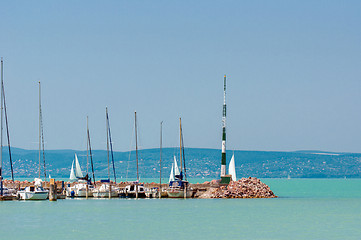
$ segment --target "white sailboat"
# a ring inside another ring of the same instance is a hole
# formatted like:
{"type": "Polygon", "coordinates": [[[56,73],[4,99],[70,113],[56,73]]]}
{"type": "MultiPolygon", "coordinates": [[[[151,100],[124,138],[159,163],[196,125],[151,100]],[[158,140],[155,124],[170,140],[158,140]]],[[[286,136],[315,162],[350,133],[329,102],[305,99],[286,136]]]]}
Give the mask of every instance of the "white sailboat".
{"type": "Polygon", "coordinates": [[[73,182],[74,181],[76,181],[76,177],[74,171],[74,160],[73,160],[71,169],[70,174],[69,180],[73,182]]]}
{"type": "Polygon", "coordinates": [[[173,171],[174,167],[174,163],[172,163],[171,171],[169,179],[169,184],[170,182],[175,180],[174,177],[174,169],[173,171]]]}
{"type": "Polygon", "coordinates": [[[179,168],[177,164],[176,156],[174,156],[174,163],[172,163],[171,171],[169,179],[169,183],[170,182],[175,180],[175,176],[179,176],[180,174],[179,168]]]}
{"type": "Polygon", "coordinates": [[[70,178],[69,176],[70,181],[75,181],[80,178],[83,178],[84,177],[82,173],[78,159],[76,153],[75,155],[75,159],[73,160],[70,174],[70,178]],[[75,164],[75,172],[74,169],[74,162],[75,164]]]}
{"type": "Polygon", "coordinates": [[[18,191],[18,194],[21,200],[47,200],[49,191],[44,189],[42,186],[42,180],[40,179],[41,171],[41,148],[43,149],[42,153],[44,165],[44,168],[45,182],[46,180],[45,163],[44,146],[43,128],[42,121],[41,100],[41,86],[39,81],[39,178],[35,178],[34,181],[35,181],[34,185],[26,187],[24,190],[18,191]]]}
{"type": "Polygon", "coordinates": [[[175,176],[180,175],[180,173],[177,163],[176,156],[174,156],[174,174],[175,176]]]}
{"type": "Polygon", "coordinates": [[[234,153],[229,164],[228,174],[232,176],[231,177],[232,181],[236,181],[236,173],[235,166],[234,153]]]}
{"type": "Polygon", "coordinates": [[[169,186],[167,190],[168,197],[171,198],[188,198],[192,197],[193,193],[193,190],[189,188],[189,182],[185,180],[183,180],[183,176],[186,179],[185,157],[184,154],[183,136],[182,131],[181,118],[180,121],[180,165],[181,169],[180,172],[177,163],[175,156],[174,159],[174,176],[175,180],[169,182],[169,186]],[[183,166],[183,162],[184,164],[184,169],[183,166]]]}
{"type": "Polygon", "coordinates": [[[78,183],[76,183],[71,187],[67,187],[66,193],[67,197],[90,197],[92,196],[92,192],[95,188],[91,185],[87,185],[87,180],[85,180],[81,170],[79,162],[76,154],[75,153],[75,157],[72,163],[69,180],[72,182],[78,181],[78,183]],[[75,168],[74,170],[74,166],[75,164],[75,168]],[[88,195],[87,193],[88,190],[88,195]]]}

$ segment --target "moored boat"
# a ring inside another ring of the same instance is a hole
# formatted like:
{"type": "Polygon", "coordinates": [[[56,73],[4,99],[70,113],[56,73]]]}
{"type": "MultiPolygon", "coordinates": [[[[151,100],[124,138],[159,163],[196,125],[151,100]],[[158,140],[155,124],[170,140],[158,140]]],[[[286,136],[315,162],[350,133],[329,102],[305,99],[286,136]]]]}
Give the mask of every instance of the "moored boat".
{"type": "Polygon", "coordinates": [[[125,197],[134,198],[138,197],[139,198],[143,198],[147,197],[146,194],[146,190],[143,185],[138,184],[140,183],[135,182],[131,184],[126,186],[123,190],[122,196],[124,194],[125,197]]]}
{"type": "Polygon", "coordinates": [[[66,190],[66,196],[69,197],[92,197],[93,195],[92,191],[94,190],[94,186],[92,185],[87,173],[85,177],[84,177],[82,173],[78,159],[76,154],[75,153],[75,157],[72,163],[72,165],[69,180],[72,181],[79,181],[72,186],[69,185],[66,190]],[[74,164],[75,166],[75,171],[74,168],[74,164]]]}
{"type": "Polygon", "coordinates": [[[103,183],[100,187],[93,190],[92,193],[94,198],[109,198],[109,193],[111,198],[120,196],[119,195],[119,189],[115,187],[108,184],[103,183]]]}
{"type": "Polygon", "coordinates": [[[0,191],[2,192],[2,195],[0,195],[0,200],[17,200],[18,198],[17,190],[12,188],[3,187],[0,191]]]}
{"type": "Polygon", "coordinates": [[[92,197],[93,195],[94,186],[89,184],[86,182],[80,182],[76,183],[72,186],[67,187],[66,192],[66,196],[69,197],[92,197]]]}
{"type": "Polygon", "coordinates": [[[179,171],[177,164],[176,158],[174,156],[174,164],[172,165],[174,168],[174,172],[173,169],[172,168],[169,184],[169,188],[168,186],[167,193],[169,198],[189,198],[193,196],[193,190],[189,187],[189,183],[186,179],[185,155],[184,152],[183,136],[182,131],[181,118],[180,120],[180,164],[181,170],[179,171]],[[174,181],[172,175],[174,173],[174,181]],[[184,175],[183,173],[184,170],[184,175]],[[185,180],[182,179],[184,178],[185,180]]]}
{"type": "Polygon", "coordinates": [[[24,190],[18,191],[18,196],[23,200],[44,200],[48,198],[49,192],[49,191],[44,189],[42,185],[42,180],[40,179],[41,173],[41,155],[43,159],[43,165],[45,181],[47,178],[45,164],[44,140],[43,127],[42,117],[41,104],[41,86],[39,81],[39,178],[35,178],[34,181],[35,181],[34,185],[26,187],[25,188],[24,190]]]}
{"type": "Polygon", "coordinates": [[[42,186],[42,180],[38,178],[35,178],[35,184],[31,186],[25,187],[25,189],[20,191],[18,191],[18,195],[21,200],[46,200],[48,197],[48,190],[45,190],[42,186]]]}
{"type": "Polygon", "coordinates": [[[145,190],[144,186],[140,185],[139,184],[139,174],[138,155],[138,145],[137,126],[137,115],[135,111],[134,125],[135,135],[135,148],[137,176],[137,180],[126,186],[123,190],[121,194],[121,195],[123,198],[125,194],[125,197],[134,198],[144,198],[146,197],[145,190]]]}
{"type": "Polygon", "coordinates": [[[110,127],[108,112],[108,108],[106,106],[106,123],[107,143],[107,151],[108,171],[108,179],[102,180],[101,179],[102,184],[101,186],[96,188],[92,191],[94,199],[95,198],[107,198],[118,197],[119,195],[119,188],[112,186],[110,179],[110,153],[111,155],[113,173],[114,181],[115,185],[116,183],[116,176],[113,151],[112,141],[110,127]]]}
{"type": "Polygon", "coordinates": [[[191,198],[193,195],[193,190],[189,189],[188,184],[190,184],[186,181],[173,181],[167,191],[167,194],[169,198],[191,198]]]}
{"type": "Polygon", "coordinates": [[[159,189],[158,187],[154,187],[152,188],[146,188],[145,190],[145,194],[146,198],[154,198],[159,197],[159,189]]]}

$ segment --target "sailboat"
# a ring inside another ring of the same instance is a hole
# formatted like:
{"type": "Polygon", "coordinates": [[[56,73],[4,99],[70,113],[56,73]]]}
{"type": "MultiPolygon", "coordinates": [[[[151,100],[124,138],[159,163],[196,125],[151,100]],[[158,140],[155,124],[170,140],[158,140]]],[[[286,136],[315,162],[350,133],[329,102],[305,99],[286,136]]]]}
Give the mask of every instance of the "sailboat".
{"type": "Polygon", "coordinates": [[[169,179],[168,183],[170,183],[170,182],[175,180],[174,175],[174,163],[172,163],[172,165],[169,179]]]}
{"type": "Polygon", "coordinates": [[[167,190],[168,197],[171,198],[188,198],[192,197],[193,193],[193,190],[189,188],[189,182],[185,180],[183,180],[183,176],[186,180],[186,175],[185,158],[184,154],[183,137],[182,132],[181,117],[180,119],[180,162],[181,170],[179,171],[176,161],[175,157],[174,160],[174,176],[175,180],[169,182],[169,186],[167,190]],[[183,173],[183,169],[184,171],[184,176],[183,173]]]}
{"type": "Polygon", "coordinates": [[[42,181],[40,177],[41,175],[41,155],[42,155],[43,158],[44,170],[45,181],[46,179],[45,157],[44,148],[44,144],[43,125],[42,121],[41,100],[41,85],[39,80],[39,178],[35,178],[34,181],[34,185],[26,187],[24,190],[18,192],[19,197],[23,200],[44,200],[48,198],[48,190],[45,190],[42,185],[42,181]],[[41,150],[42,150],[42,154],[41,154],[41,150]]]}
{"type": "Polygon", "coordinates": [[[110,180],[110,154],[108,154],[111,153],[113,170],[114,177],[114,181],[116,184],[116,177],[113,152],[111,137],[110,126],[109,121],[108,110],[106,106],[106,122],[107,142],[107,150],[108,170],[108,179],[102,180],[100,181],[103,183],[100,187],[93,190],[93,197],[98,198],[103,198],[110,197],[108,198],[114,197],[118,197],[119,193],[119,189],[112,186],[110,180]],[[109,152],[109,148],[110,146],[110,150],[109,152]]]}
{"type": "Polygon", "coordinates": [[[174,166],[173,164],[174,168],[174,175],[176,176],[180,175],[179,167],[178,167],[176,158],[174,155],[174,166]]]}
{"type": "Polygon", "coordinates": [[[175,155],[174,158],[174,163],[172,163],[171,171],[169,179],[169,184],[170,182],[175,180],[175,176],[179,176],[180,175],[179,168],[177,164],[177,161],[175,155]]]}
{"type": "Polygon", "coordinates": [[[232,181],[236,181],[236,175],[235,164],[234,153],[229,164],[228,174],[231,176],[232,181]]]}
{"type": "Polygon", "coordinates": [[[73,160],[70,174],[69,180],[74,182],[75,181],[78,179],[83,178],[83,176],[78,159],[76,153],[75,155],[75,159],[73,160]],[[74,161],[75,163],[75,172],[74,169],[74,161]]]}
{"type": "Polygon", "coordinates": [[[92,195],[92,191],[94,187],[90,185],[89,187],[88,183],[89,184],[88,174],[84,177],[81,170],[77,155],[75,153],[75,157],[72,163],[69,180],[72,182],[78,181],[72,186],[67,187],[66,193],[67,197],[91,197],[92,195]],[[75,165],[75,170],[74,167],[74,163],[75,165]]]}
{"type": "Polygon", "coordinates": [[[5,115],[5,119],[7,134],[8,145],[11,173],[12,181],[14,182],[13,168],[12,161],[11,149],[10,144],[9,129],[8,125],[7,112],[5,98],[5,94],[3,78],[3,60],[1,57],[1,128],[1,137],[0,158],[0,200],[13,200],[17,198],[17,190],[15,189],[10,189],[3,186],[2,166],[3,160],[3,129],[3,116],[4,118],[3,111],[5,115]]]}
{"type": "Polygon", "coordinates": [[[75,183],[72,187],[68,186],[67,191],[67,196],[70,197],[92,197],[93,195],[94,186],[91,182],[91,178],[89,176],[89,154],[90,156],[90,160],[92,172],[93,180],[95,184],[95,178],[93,165],[92,156],[90,137],[88,122],[88,115],[87,117],[87,164],[86,171],[87,173],[84,178],[81,170],[77,157],[75,153],[75,173],[74,170],[74,160],[73,160],[71,173],[70,174],[70,178],[71,180],[78,179],[78,183],[75,183]]]}
{"type": "Polygon", "coordinates": [[[137,126],[137,115],[135,111],[135,135],[136,155],[136,160],[137,176],[137,180],[129,185],[126,186],[123,193],[126,197],[133,198],[144,198],[146,197],[145,190],[144,186],[140,185],[139,184],[139,175],[138,156],[138,145],[137,126]]]}

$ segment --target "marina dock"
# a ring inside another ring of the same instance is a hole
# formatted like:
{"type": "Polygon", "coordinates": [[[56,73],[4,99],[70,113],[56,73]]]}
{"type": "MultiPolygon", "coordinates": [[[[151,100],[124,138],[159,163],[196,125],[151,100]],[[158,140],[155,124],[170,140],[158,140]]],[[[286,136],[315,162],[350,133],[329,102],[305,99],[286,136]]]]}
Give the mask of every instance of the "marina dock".
{"type": "MultiPolygon", "coordinates": [[[[277,197],[266,184],[262,183],[259,179],[250,177],[248,178],[243,178],[237,181],[232,181],[228,184],[220,184],[220,180],[213,180],[209,182],[207,181],[203,183],[190,184],[188,189],[190,198],[199,198],[203,199],[208,198],[273,198],[277,197]]],[[[73,183],[61,181],[55,181],[52,186],[56,186],[56,193],[57,199],[68,199],[73,197],[66,195],[67,188],[71,188],[78,183],[73,183]]],[[[120,182],[118,183],[110,182],[111,189],[118,189],[117,194],[112,196],[112,198],[129,198],[125,188],[133,183],[131,182],[120,182]]],[[[34,182],[4,180],[4,186],[8,189],[14,189],[18,191],[34,185],[34,182]]],[[[153,183],[139,183],[139,186],[143,186],[146,193],[157,193],[148,195],[144,198],[159,198],[159,183],[151,182],[153,183]]],[[[166,193],[169,186],[167,182],[166,183],[161,184],[161,198],[167,198],[167,195],[162,193],[166,193]]],[[[17,195],[10,196],[2,196],[0,200],[17,200],[19,199],[17,195]]],[[[51,189],[50,182],[43,182],[43,188],[47,190],[51,189]]],[[[97,190],[103,184],[101,181],[97,181],[93,187],[97,190]]]]}

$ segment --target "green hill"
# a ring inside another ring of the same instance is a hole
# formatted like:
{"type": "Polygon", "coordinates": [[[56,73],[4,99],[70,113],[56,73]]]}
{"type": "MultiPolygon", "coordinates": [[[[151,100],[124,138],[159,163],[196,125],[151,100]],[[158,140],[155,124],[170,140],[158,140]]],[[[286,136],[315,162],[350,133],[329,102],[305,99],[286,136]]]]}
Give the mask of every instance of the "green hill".
{"type": "MultiPolygon", "coordinates": [[[[234,151],[236,164],[237,177],[246,177],[250,176],[264,178],[284,178],[289,176],[293,178],[322,178],[361,177],[361,154],[351,153],[334,153],[310,151],[284,152],[260,151],[234,151]]],[[[198,178],[202,177],[209,178],[217,178],[220,174],[220,161],[221,151],[217,149],[209,149],[185,148],[187,173],[188,177],[198,178]]],[[[61,178],[69,176],[71,165],[74,158],[74,153],[77,153],[83,172],[86,172],[86,152],[73,150],[49,150],[45,152],[47,173],[50,173],[52,177],[61,178]]],[[[37,150],[27,150],[16,148],[12,148],[13,165],[15,178],[32,177],[37,176],[39,158],[37,150]]],[[[139,151],[139,173],[142,178],[159,178],[159,149],[147,149],[139,151]]],[[[117,176],[132,178],[136,177],[136,172],[135,151],[130,152],[116,152],[114,153],[117,176]]],[[[96,179],[106,177],[108,173],[107,153],[103,150],[94,150],[93,157],[96,179]]],[[[178,161],[179,148],[167,148],[163,150],[163,177],[168,177],[174,154],[177,154],[178,161]]],[[[3,150],[3,173],[6,178],[10,178],[9,157],[6,147],[3,150]]],[[[228,150],[227,155],[227,161],[229,161],[233,152],[228,150]]]]}

